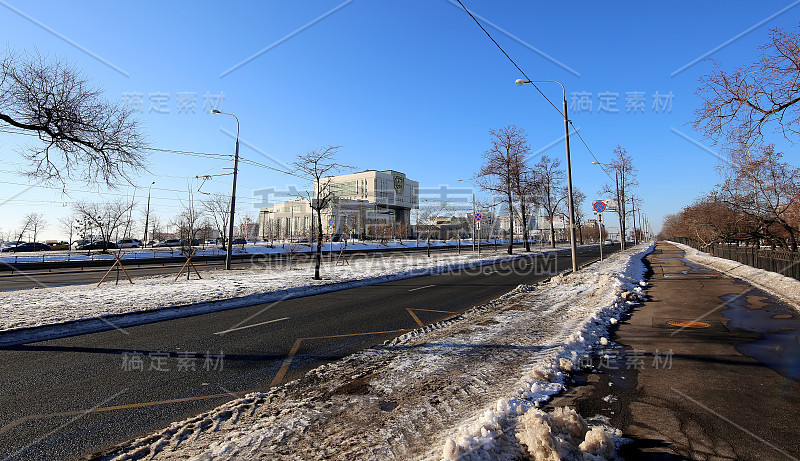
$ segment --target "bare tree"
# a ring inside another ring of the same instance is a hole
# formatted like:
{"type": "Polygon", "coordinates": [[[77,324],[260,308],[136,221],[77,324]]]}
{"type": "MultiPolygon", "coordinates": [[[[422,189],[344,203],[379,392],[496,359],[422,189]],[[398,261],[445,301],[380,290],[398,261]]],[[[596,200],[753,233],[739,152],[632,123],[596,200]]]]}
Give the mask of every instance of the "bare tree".
{"type": "Polygon", "coordinates": [[[205,213],[210,219],[215,229],[221,237],[222,243],[222,250],[226,250],[225,238],[228,227],[228,223],[230,216],[230,195],[220,194],[214,194],[202,202],[202,206],[205,213]]]}
{"type": "Polygon", "coordinates": [[[523,240],[526,252],[530,252],[529,228],[529,216],[531,209],[539,204],[539,197],[540,179],[537,175],[537,172],[528,167],[523,156],[523,162],[520,166],[520,172],[513,181],[513,189],[519,205],[518,209],[522,230],[523,240]]]}
{"type": "Polygon", "coordinates": [[[484,161],[477,177],[478,184],[484,189],[502,195],[508,207],[510,220],[509,231],[510,237],[508,249],[508,254],[513,254],[514,228],[514,196],[515,184],[524,169],[525,157],[529,151],[525,131],[512,124],[497,130],[493,129],[489,132],[491,136],[491,147],[483,153],[484,161]]]}
{"type": "Polygon", "coordinates": [[[80,179],[92,183],[101,181],[112,187],[114,180],[121,178],[129,181],[129,174],[144,169],[145,156],[141,153],[146,144],[137,122],[132,115],[134,110],[103,100],[101,90],[92,86],[74,67],[64,61],[40,56],[20,55],[7,51],[0,61],[0,122],[16,131],[35,134],[42,143],[23,149],[21,154],[30,164],[25,173],[32,177],[64,183],[66,179],[80,179]]]}
{"type": "Polygon", "coordinates": [[[330,185],[330,174],[349,167],[335,162],[335,156],[339,146],[329,146],[304,154],[298,155],[297,159],[293,164],[295,170],[312,181],[314,190],[307,193],[312,211],[312,229],[316,225],[316,236],[312,233],[312,243],[315,236],[317,245],[315,253],[315,269],[314,280],[321,280],[320,272],[323,235],[321,211],[328,207],[334,195],[330,185]],[[314,221],[314,212],[316,212],[316,223],[314,221]]]}
{"type": "Polygon", "coordinates": [[[190,249],[200,227],[199,224],[202,217],[202,212],[196,205],[193,196],[193,189],[190,184],[188,188],[188,195],[186,201],[181,201],[181,210],[174,220],[173,223],[178,231],[181,242],[182,249],[190,249]]]}
{"type": "Polygon", "coordinates": [[[800,206],[800,169],[782,161],[782,153],[775,152],[773,144],[745,150],[732,150],[732,162],[724,169],[725,181],[716,188],[715,192],[721,201],[726,203],[738,212],[751,216],[758,224],[754,237],[757,242],[766,239],[783,247],[797,249],[800,236],[800,217],[798,213],[800,206]]]}
{"type": "Polygon", "coordinates": [[[29,231],[31,223],[30,221],[30,217],[29,215],[24,218],[23,217],[22,226],[15,232],[17,235],[16,241],[18,242],[22,241],[23,236],[29,231]]]}
{"type": "Polygon", "coordinates": [[[91,202],[85,201],[79,202],[74,205],[74,210],[82,219],[84,218],[89,222],[99,231],[104,243],[103,253],[108,251],[108,243],[112,240],[112,236],[124,225],[129,213],[130,208],[133,207],[133,202],[127,202],[119,199],[114,201],[104,202],[91,202]]]}
{"type": "Polygon", "coordinates": [[[586,195],[577,188],[573,187],[573,202],[576,225],[579,231],[579,241],[580,245],[584,244],[583,224],[585,220],[586,215],[584,210],[583,205],[586,199],[586,195]]]}
{"type": "Polygon", "coordinates": [[[776,28],[771,30],[770,42],[762,46],[759,58],[756,62],[736,68],[727,73],[719,62],[714,62],[715,67],[711,74],[701,77],[701,85],[697,92],[703,99],[701,107],[695,111],[694,127],[704,133],[707,138],[715,142],[742,141],[750,145],[762,141],[765,126],[770,122],[776,122],[776,130],[788,138],[798,134],[800,127],[800,84],[800,30],[789,32],[776,28]]]}
{"type": "Polygon", "coordinates": [[[73,212],[70,215],[59,218],[59,226],[61,231],[65,232],[68,236],[68,243],[71,245],[73,241],[73,237],[74,233],[77,229],[79,219],[77,214],[73,212]]]}
{"type": "Polygon", "coordinates": [[[32,241],[36,243],[39,233],[48,226],[48,222],[47,222],[43,213],[32,212],[27,215],[25,219],[27,221],[29,230],[32,234],[32,241]]]}
{"type": "Polygon", "coordinates": [[[601,191],[602,194],[608,194],[613,196],[617,199],[620,233],[621,249],[625,248],[627,205],[630,190],[637,185],[636,176],[637,171],[633,164],[631,156],[628,155],[626,149],[618,145],[614,151],[614,157],[611,162],[607,165],[611,173],[614,173],[614,184],[606,184],[601,191]]]}
{"type": "Polygon", "coordinates": [[[549,223],[551,245],[554,249],[556,244],[554,224],[553,223],[555,215],[559,213],[568,196],[564,183],[566,176],[565,171],[560,168],[560,160],[556,159],[552,159],[546,155],[542,155],[541,160],[533,167],[539,180],[538,181],[540,205],[545,212],[549,223]]]}

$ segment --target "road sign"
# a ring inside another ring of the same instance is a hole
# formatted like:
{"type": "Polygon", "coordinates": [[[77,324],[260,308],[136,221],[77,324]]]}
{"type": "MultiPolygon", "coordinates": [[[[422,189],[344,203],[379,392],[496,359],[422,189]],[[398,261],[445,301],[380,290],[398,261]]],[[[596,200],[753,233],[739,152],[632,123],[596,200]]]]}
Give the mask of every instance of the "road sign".
{"type": "Polygon", "coordinates": [[[482,219],[482,214],[480,213],[476,213],[475,216],[475,220],[476,222],[480,222],[482,219]]]}
{"type": "Polygon", "coordinates": [[[606,210],[606,206],[605,202],[601,200],[602,201],[594,201],[592,207],[593,205],[593,210],[598,213],[602,213],[606,210]]]}
{"type": "Polygon", "coordinates": [[[335,225],[335,221],[334,218],[330,218],[328,221],[328,225],[331,227],[333,227],[335,225]]]}
{"type": "Polygon", "coordinates": [[[481,228],[481,221],[476,221],[476,230],[480,230],[481,228]]]}

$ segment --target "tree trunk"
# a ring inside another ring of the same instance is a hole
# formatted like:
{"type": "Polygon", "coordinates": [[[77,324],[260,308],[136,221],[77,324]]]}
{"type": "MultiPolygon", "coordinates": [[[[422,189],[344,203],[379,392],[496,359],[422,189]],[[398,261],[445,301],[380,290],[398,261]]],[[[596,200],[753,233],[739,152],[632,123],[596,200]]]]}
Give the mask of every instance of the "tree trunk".
{"type": "MultiPolygon", "coordinates": [[[[322,243],[323,233],[321,217],[321,210],[317,210],[317,246],[315,254],[315,269],[314,280],[321,280],[320,269],[321,265],[322,243]]],[[[314,211],[312,208],[312,213],[314,211]]]]}
{"type": "MultiPolygon", "coordinates": [[[[509,191],[508,195],[509,215],[509,245],[507,251],[509,255],[513,255],[514,232],[513,215],[513,203],[511,194],[509,191]]],[[[509,189],[510,192],[510,186],[509,189]]]]}
{"type": "Polygon", "coordinates": [[[556,247],[555,236],[555,232],[553,224],[553,217],[551,214],[550,219],[550,223],[551,243],[551,247],[554,248],[556,247]]]}

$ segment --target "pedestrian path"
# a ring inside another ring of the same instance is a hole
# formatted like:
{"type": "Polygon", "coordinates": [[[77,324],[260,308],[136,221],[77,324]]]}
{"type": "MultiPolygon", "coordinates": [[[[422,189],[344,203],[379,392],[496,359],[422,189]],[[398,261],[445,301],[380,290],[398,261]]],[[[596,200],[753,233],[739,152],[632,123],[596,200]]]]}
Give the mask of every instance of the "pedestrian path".
{"type": "Polygon", "coordinates": [[[800,458],[800,373],[800,313],[750,285],[707,268],[695,266],[682,259],[683,251],[669,243],[660,243],[646,259],[652,270],[648,292],[651,299],[635,309],[629,319],[621,324],[613,340],[621,345],[619,359],[597,365],[600,372],[577,376],[588,384],[577,387],[553,403],[557,406],[572,405],[584,416],[604,415],[632,441],[619,452],[624,459],[712,459],[775,460],[800,458]]]}

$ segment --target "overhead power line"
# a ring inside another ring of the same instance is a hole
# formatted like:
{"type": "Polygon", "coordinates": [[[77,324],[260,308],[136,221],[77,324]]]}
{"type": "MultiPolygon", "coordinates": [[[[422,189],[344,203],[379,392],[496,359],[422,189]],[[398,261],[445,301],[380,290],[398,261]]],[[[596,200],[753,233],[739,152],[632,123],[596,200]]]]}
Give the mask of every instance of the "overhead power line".
{"type": "MultiPolygon", "coordinates": [[[[483,26],[471,11],[463,4],[461,0],[455,0],[502,53],[514,66],[534,87],[547,102],[563,117],[566,115],[550,100],[524,71],[483,26]]],[[[594,160],[599,164],[606,175],[613,179],[594,154],[580,133],[570,119],[568,122],[575,130],[575,132],[594,160]]]]}

